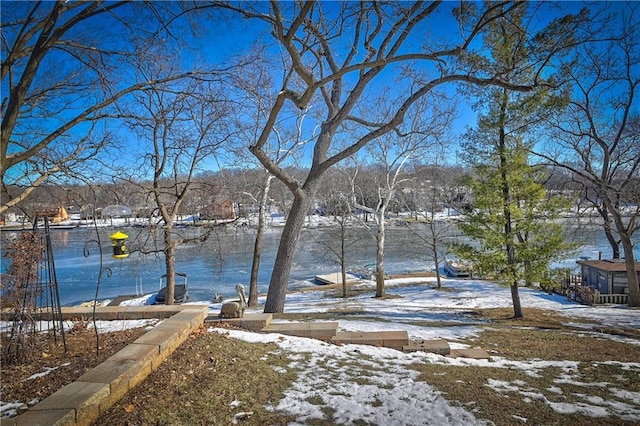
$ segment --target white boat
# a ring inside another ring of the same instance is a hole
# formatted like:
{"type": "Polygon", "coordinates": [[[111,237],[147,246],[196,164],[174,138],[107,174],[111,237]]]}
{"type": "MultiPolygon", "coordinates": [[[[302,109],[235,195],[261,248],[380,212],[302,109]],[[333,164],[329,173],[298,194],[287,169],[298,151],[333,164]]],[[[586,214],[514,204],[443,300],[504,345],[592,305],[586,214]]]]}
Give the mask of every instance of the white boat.
{"type": "Polygon", "coordinates": [[[467,278],[471,276],[472,272],[472,265],[468,262],[458,259],[446,259],[444,265],[444,270],[449,277],[460,278],[467,278]]]}

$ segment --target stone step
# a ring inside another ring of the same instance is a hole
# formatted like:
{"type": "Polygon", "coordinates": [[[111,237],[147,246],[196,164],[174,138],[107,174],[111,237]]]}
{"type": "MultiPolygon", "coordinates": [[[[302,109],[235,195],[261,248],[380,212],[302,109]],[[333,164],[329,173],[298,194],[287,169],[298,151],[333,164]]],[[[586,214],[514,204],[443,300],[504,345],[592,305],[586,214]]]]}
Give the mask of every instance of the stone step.
{"type": "Polygon", "coordinates": [[[491,358],[490,354],[486,350],[479,348],[473,348],[469,349],[457,349],[451,350],[451,357],[458,357],[476,359],[487,359],[487,360],[491,358]]]}
{"type": "Polygon", "coordinates": [[[261,330],[264,332],[273,333],[277,333],[294,336],[312,338],[325,341],[331,341],[334,336],[336,335],[339,323],[337,322],[294,322],[278,323],[271,323],[261,330]]]}
{"type": "Polygon", "coordinates": [[[339,332],[331,340],[331,342],[339,344],[359,344],[375,346],[387,347],[399,350],[403,350],[403,347],[409,344],[408,333],[405,331],[381,331],[377,332],[339,332]]]}
{"type": "Polygon", "coordinates": [[[403,351],[408,352],[414,352],[419,351],[438,354],[441,355],[450,355],[451,351],[449,344],[446,340],[421,340],[417,341],[412,341],[407,345],[403,346],[403,351]]]}
{"type": "MultiPolygon", "coordinates": [[[[178,313],[183,311],[192,310],[200,311],[208,309],[208,305],[202,305],[195,304],[191,305],[164,305],[122,306],[102,306],[96,307],[95,313],[93,307],[61,307],[62,320],[77,320],[88,321],[94,318],[94,313],[97,320],[123,320],[146,319],[164,319],[169,318],[178,313]]],[[[58,317],[49,309],[42,308],[33,314],[35,320],[50,321],[58,317]]],[[[1,310],[0,315],[3,320],[11,320],[13,313],[1,310]]]]}
{"type": "Polygon", "coordinates": [[[205,321],[211,323],[222,322],[230,324],[237,327],[247,329],[253,331],[260,331],[269,326],[272,319],[272,314],[258,313],[245,313],[242,318],[224,319],[220,319],[217,314],[212,314],[207,317],[205,321]]]}

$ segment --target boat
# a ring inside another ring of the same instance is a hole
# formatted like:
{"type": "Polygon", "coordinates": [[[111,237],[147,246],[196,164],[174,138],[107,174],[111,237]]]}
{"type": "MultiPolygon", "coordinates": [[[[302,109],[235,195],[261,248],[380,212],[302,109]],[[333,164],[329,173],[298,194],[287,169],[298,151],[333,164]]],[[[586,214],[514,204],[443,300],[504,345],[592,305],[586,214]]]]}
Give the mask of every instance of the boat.
{"type": "Polygon", "coordinates": [[[53,224],[49,226],[50,231],[51,230],[70,230],[78,228],[78,225],[72,224],[53,224]]]}
{"type": "Polygon", "coordinates": [[[467,278],[471,277],[472,271],[472,265],[468,262],[458,259],[446,259],[444,265],[444,270],[447,276],[455,278],[467,278]]]}
{"type": "MultiPolygon", "coordinates": [[[[175,284],[174,289],[174,304],[180,304],[186,302],[188,299],[188,293],[187,276],[185,273],[175,272],[176,277],[180,276],[184,278],[184,284],[175,284]]],[[[166,304],[166,286],[163,287],[163,282],[166,278],[166,274],[160,278],[160,287],[154,303],[155,304],[166,304]]]]}

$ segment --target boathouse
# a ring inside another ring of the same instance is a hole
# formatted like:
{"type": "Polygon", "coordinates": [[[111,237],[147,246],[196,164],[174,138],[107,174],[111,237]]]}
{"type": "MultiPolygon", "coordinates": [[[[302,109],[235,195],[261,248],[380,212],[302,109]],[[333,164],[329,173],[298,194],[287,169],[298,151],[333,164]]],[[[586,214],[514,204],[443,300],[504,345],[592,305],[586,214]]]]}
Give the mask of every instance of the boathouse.
{"type": "MultiPolygon", "coordinates": [[[[595,303],[615,303],[624,304],[628,303],[628,278],[624,259],[605,259],[601,260],[580,260],[576,262],[581,266],[582,285],[588,286],[600,293],[600,300],[595,303]]],[[[635,270],[640,280],[640,262],[636,262],[635,270]]]]}

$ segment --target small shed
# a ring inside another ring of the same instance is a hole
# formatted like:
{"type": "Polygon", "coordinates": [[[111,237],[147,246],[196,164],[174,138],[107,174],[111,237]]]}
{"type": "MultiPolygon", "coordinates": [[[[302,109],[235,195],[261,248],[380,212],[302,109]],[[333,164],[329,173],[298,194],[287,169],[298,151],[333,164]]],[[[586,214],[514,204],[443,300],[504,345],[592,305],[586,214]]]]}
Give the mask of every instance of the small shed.
{"type": "MultiPolygon", "coordinates": [[[[603,260],[580,260],[576,262],[581,266],[582,285],[588,286],[597,291],[602,295],[628,295],[628,282],[625,259],[605,259],[603,260]]],[[[640,262],[635,262],[635,269],[640,280],[640,262]]]]}

